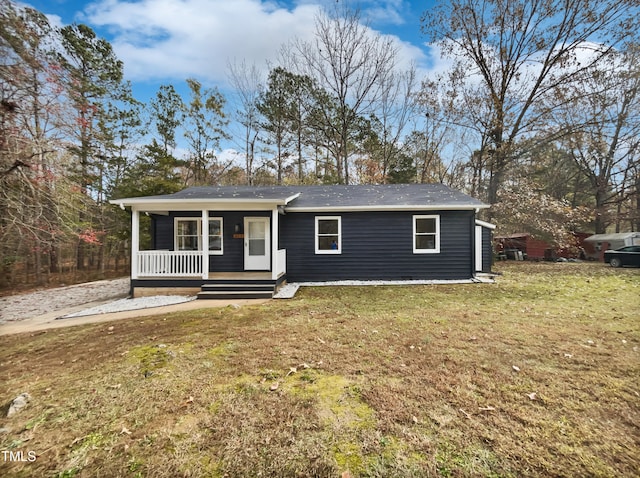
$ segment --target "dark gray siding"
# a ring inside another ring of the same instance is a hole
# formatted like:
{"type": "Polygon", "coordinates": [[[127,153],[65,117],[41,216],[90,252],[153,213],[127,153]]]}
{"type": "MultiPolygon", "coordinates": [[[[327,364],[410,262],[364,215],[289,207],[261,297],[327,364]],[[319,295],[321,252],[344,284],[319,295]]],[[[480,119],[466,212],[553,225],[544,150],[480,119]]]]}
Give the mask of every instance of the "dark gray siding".
{"type": "MultiPolygon", "coordinates": [[[[244,240],[240,238],[234,238],[235,225],[239,224],[242,229],[244,225],[244,217],[271,217],[271,211],[209,211],[209,217],[223,217],[223,255],[210,255],[210,272],[239,272],[244,271],[244,240]]],[[[155,216],[155,247],[159,249],[174,250],[174,218],[179,217],[201,217],[201,213],[197,211],[181,212],[172,212],[167,216],[155,216]]],[[[273,231],[271,237],[273,238],[273,231]]]]}
{"type": "Polygon", "coordinates": [[[491,271],[493,260],[492,235],[492,229],[483,226],[482,231],[482,272],[489,273],[491,271]]]}
{"type": "Polygon", "coordinates": [[[308,213],[290,213],[281,218],[282,224],[281,248],[287,248],[287,281],[319,281],[359,279],[363,280],[454,279],[467,279],[472,277],[474,265],[474,235],[475,219],[473,211],[429,211],[425,212],[357,212],[336,214],[308,213]],[[440,217],[440,254],[413,254],[413,215],[437,213],[440,217]],[[315,216],[342,216],[342,255],[315,255],[315,216]]]}

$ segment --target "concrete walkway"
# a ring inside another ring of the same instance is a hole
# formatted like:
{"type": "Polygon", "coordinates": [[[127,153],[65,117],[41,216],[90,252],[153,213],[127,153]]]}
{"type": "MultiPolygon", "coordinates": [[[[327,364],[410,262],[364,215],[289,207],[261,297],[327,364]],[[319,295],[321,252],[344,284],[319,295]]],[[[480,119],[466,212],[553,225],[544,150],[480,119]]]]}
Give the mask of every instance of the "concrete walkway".
{"type": "Polygon", "coordinates": [[[23,333],[29,333],[72,326],[98,323],[129,319],[135,319],[150,316],[209,308],[217,308],[224,307],[234,304],[241,306],[246,305],[255,305],[265,303],[269,299],[248,299],[244,300],[197,300],[171,305],[135,310],[94,315],[90,315],[72,318],[59,319],[59,317],[99,304],[95,303],[53,312],[30,318],[0,324],[0,335],[7,335],[23,333]]]}

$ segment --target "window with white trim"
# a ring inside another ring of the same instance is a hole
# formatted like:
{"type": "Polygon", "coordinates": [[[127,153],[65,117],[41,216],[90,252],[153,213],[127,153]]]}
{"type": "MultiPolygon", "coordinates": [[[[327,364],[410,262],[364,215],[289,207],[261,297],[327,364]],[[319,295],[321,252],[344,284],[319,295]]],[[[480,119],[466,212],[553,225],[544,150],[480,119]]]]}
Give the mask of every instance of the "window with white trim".
{"type": "Polygon", "coordinates": [[[200,220],[196,218],[175,218],[175,249],[178,251],[196,251],[200,249],[200,220]]]}
{"type": "Polygon", "coordinates": [[[222,255],[223,253],[223,219],[220,217],[210,217],[208,221],[209,223],[209,254],[222,255]]]}
{"type": "Polygon", "coordinates": [[[315,216],[315,254],[341,254],[341,216],[315,216]]]}
{"type": "MultiPolygon", "coordinates": [[[[202,249],[201,241],[202,229],[202,222],[201,218],[175,218],[175,250],[180,251],[197,251],[202,249]]],[[[220,217],[212,217],[208,219],[209,227],[209,253],[213,255],[223,255],[223,219],[220,217]]]]}
{"type": "Polygon", "coordinates": [[[413,215],[413,252],[417,254],[420,253],[440,253],[440,240],[439,221],[440,217],[437,215],[413,215]]]}

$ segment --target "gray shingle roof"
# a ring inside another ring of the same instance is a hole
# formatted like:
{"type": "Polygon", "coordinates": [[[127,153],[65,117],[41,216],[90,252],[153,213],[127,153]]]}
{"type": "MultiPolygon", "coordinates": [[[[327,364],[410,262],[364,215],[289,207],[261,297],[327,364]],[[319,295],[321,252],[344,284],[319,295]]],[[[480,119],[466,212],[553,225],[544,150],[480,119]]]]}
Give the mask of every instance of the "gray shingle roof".
{"type": "Polygon", "coordinates": [[[474,207],[484,207],[483,203],[467,195],[440,184],[392,184],[390,185],[348,185],[326,186],[310,186],[299,188],[301,195],[289,204],[287,209],[294,210],[300,208],[332,208],[387,207],[391,208],[404,207],[426,207],[447,206],[474,207]]]}
{"type": "Polygon", "coordinates": [[[150,196],[146,199],[156,199],[160,200],[164,199],[175,200],[183,199],[198,200],[234,199],[243,200],[285,200],[298,192],[295,188],[279,186],[267,187],[235,186],[198,186],[196,187],[190,187],[181,191],[171,194],[156,196],[150,196]]]}
{"type": "Polygon", "coordinates": [[[306,210],[390,209],[444,208],[453,209],[483,208],[488,206],[480,201],[465,194],[441,184],[392,184],[390,185],[336,185],[314,186],[276,186],[266,187],[232,186],[221,187],[213,186],[192,187],[173,194],[114,200],[113,203],[128,205],[132,203],[150,202],[211,201],[257,201],[264,202],[271,201],[281,204],[286,204],[287,211],[306,210]]]}

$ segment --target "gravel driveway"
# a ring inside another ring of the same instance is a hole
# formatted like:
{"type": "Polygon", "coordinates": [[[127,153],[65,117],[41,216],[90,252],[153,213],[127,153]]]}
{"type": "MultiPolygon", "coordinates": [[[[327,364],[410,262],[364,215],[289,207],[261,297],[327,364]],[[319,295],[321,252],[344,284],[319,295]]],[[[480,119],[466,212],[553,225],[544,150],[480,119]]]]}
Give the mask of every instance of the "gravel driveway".
{"type": "Polygon", "coordinates": [[[126,297],[129,293],[130,281],[128,277],[119,279],[98,281],[57,288],[39,290],[35,292],[3,297],[0,298],[0,324],[36,317],[41,315],[90,303],[105,301],[126,297]]]}

